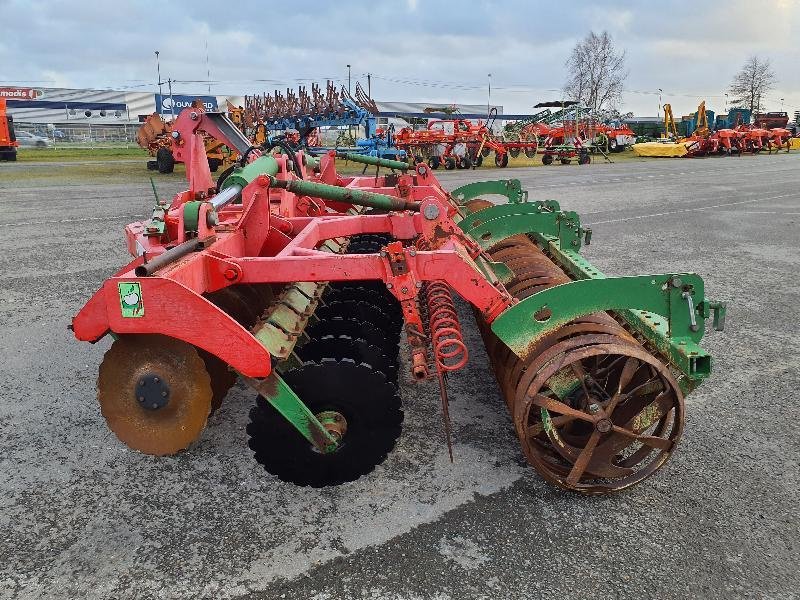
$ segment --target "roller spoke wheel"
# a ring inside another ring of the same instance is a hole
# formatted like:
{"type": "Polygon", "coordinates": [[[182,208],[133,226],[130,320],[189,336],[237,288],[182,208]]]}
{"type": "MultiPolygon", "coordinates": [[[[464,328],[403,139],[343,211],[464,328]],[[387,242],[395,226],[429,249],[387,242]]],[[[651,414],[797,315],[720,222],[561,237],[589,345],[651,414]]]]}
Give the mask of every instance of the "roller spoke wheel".
{"type": "Polygon", "coordinates": [[[604,494],[626,488],[643,480],[664,465],[674,450],[683,429],[684,406],[682,393],[667,367],[635,345],[600,343],[581,346],[573,341],[563,346],[568,349],[547,360],[537,372],[525,374],[530,383],[524,393],[518,396],[514,406],[515,425],[526,456],[533,467],[547,480],[563,488],[590,494],[604,494]]]}
{"type": "Polygon", "coordinates": [[[186,448],[199,437],[205,427],[211,408],[212,388],[210,378],[202,358],[194,347],[181,341],[161,335],[124,335],[115,340],[101,363],[97,387],[101,411],[109,426],[119,439],[131,448],[147,454],[163,456],[173,454],[186,448]]]}
{"type": "Polygon", "coordinates": [[[250,413],[251,420],[248,425],[249,445],[254,452],[256,460],[268,471],[282,480],[303,486],[322,487],[353,481],[370,472],[385,460],[401,433],[403,414],[397,390],[381,373],[364,364],[357,364],[349,359],[324,359],[320,362],[311,362],[283,374],[284,380],[316,416],[335,417],[340,444],[336,451],[322,454],[309,442],[260,395],[250,413]]]}

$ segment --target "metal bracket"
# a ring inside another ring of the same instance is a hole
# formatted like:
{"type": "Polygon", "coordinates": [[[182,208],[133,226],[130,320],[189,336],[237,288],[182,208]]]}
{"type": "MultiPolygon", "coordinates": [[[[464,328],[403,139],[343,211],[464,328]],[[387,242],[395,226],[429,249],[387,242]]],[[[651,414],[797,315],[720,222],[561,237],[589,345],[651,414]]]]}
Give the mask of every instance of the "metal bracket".
{"type": "Polygon", "coordinates": [[[243,377],[244,382],[269,401],[270,403],[296,430],[322,453],[330,453],[337,449],[338,443],[335,437],[328,431],[311,411],[284,381],[280,376],[273,372],[270,376],[264,379],[256,379],[243,377]]]}
{"type": "Polygon", "coordinates": [[[562,247],[578,251],[581,247],[586,230],[582,228],[578,214],[572,211],[559,211],[557,203],[538,202],[534,203],[500,205],[485,209],[469,215],[461,221],[460,225],[465,233],[479,244],[485,250],[514,235],[533,233],[558,238],[562,247]]]}
{"type": "Polygon", "coordinates": [[[451,196],[455,199],[458,204],[462,206],[472,199],[485,195],[498,195],[506,197],[509,202],[516,204],[526,202],[528,195],[527,191],[522,190],[520,181],[515,179],[509,180],[498,180],[475,182],[457,188],[451,192],[451,196]]]}
{"type": "Polygon", "coordinates": [[[694,274],[683,273],[609,278],[585,279],[559,285],[534,294],[508,309],[492,323],[492,331],[517,355],[524,358],[537,342],[550,332],[579,317],[608,310],[621,311],[626,319],[687,375],[698,380],[710,374],[710,357],[697,345],[703,335],[707,315],[702,278],[694,274]],[[691,304],[692,311],[687,310],[687,304],[691,304]]]}

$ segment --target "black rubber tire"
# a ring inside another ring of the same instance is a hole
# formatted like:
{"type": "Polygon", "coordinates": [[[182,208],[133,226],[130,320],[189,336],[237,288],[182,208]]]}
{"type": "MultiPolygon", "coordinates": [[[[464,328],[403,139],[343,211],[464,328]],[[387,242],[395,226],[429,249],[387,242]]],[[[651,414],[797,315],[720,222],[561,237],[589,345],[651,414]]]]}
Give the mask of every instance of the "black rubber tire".
{"type": "Polygon", "coordinates": [[[617,152],[621,150],[620,146],[616,139],[612,137],[608,139],[608,148],[609,152],[617,152]]]}
{"type": "Polygon", "coordinates": [[[499,154],[495,152],[495,164],[497,167],[504,168],[508,166],[509,157],[507,153],[499,154]]]}
{"type": "Polygon", "coordinates": [[[454,170],[456,167],[456,160],[452,157],[445,157],[444,160],[444,168],[447,170],[454,170]]]}
{"type": "Polygon", "coordinates": [[[508,149],[508,152],[511,157],[512,158],[516,158],[520,155],[521,151],[522,150],[518,147],[513,147],[508,149]]]}
{"type": "Polygon", "coordinates": [[[472,161],[474,166],[476,167],[480,167],[483,161],[483,157],[480,153],[479,155],[475,156],[472,161]]]}
{"type": "Polygon", "coordinates": [[[464,169],[468,169],[472,167],[472,162],[469,157],[465,155],[459,158],[458,163],[459,168],[464,169]]]}
{"type": "Polygon", "coordinates": [[[572,159],[566,158],[561,158],[560,161],[562,165],[566,165],[570,164],[571,160],[572,159]]]}
{"type": "Polygon", "coordinates": [[[550,165],[552,164],[554,159],[552,154],[543,154],[542,159],[542,163],[545,165],[550,165]]]}
{"type": "Polygon", "coordinates": [[[301,486],[324,487],[353,481],[369,473],[386,459],[401,434],[403,418],[400,399],[396,389],[382,373],[365,364],[357,364],[351,359],[326,359],[319,362],[310,362],[283,374],[283,379],[314,414],[324,411],[335,411],[344,416],[348,427],[336,452],[325,454],[318,451],[263,397],[259,396],[250,413],[250,422],[247,427],[249,446],[253,451],[256,459],[268,471],[282,480],[301,486]]]}
{"type": "Polygon", "coordinates": [[[434,170],[438,169],[441,165],[441,161],[440,157],[437,156],[433,156],[428,159],[428,164],[430,168],[434,170]]]}
{"type": "Polygon", "coordinates": [[[156,154],[157,169],[159,173],[166,174],[172,173],[174,170],[175,161],[172,152],[166,148],[160,148],[156,154]]]}
{"type": "Polygon", "coordinates": [[[578,163],[580,165],[586,165],[591,163],[591,157],[588,153],[584,153],[579,156],[578,163]]]}

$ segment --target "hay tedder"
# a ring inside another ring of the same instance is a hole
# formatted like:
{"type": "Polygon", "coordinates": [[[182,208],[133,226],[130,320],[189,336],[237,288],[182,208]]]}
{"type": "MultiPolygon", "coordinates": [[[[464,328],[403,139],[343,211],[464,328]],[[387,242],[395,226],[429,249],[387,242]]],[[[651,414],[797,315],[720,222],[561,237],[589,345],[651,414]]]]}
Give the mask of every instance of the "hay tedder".
{"type": "Polygon", "coordinates": [[[186,108],[174,123],[176,151],[187,166],[188,189],[154,207],[151,219],[126,226],[127,245],[134,259],[111,276],[72,320],[76,338],[93,343],[110,334],[114,339],[100,366],[97,398],[109,426],[128,447],[153,455],[170,455],[191,446],[238,377],[257,394],[247,431],[256,460],[282,480],[300,485],[325,486],[355,480],[385,460],[401,433],[403,414],[398,384],[401,336],[413,380],[439,382],[447,444],[450,440],[446,375],[467,365],[469,351],[463,339],[456,294],[472,307],[526,459],[548,482],[583,493],[602,494],[634,485],[660,468],[672,454],[684,428],[685,395],[711,373],[711,357],[698,346],[709,318],[722,330],[725,305],[706,300],[702,278],[690,272],[607,278],[578,253],[591,237],[576,213],[562,210],[555,201],[531,201],[516,180],[476,182],[447,193],[428,167],[361,155],[347,158],[377,168],[373,176],[345,177],[335,173],[333,150],[317,160],[302,152],[246,147],[222,115],[186,108]],[[217,185],[211,180],[201,130],[238,150],[239,166],[217,185]],[[497,194],[507,201],[496,205],[485,199],[497,194]]]}

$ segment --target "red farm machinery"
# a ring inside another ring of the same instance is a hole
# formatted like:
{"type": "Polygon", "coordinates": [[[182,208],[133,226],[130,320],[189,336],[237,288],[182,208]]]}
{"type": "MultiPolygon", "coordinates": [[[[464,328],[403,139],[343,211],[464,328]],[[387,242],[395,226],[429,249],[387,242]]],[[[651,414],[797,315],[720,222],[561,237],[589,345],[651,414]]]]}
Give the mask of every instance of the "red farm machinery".
{"type": "Polygon", "coordinates": [[[508,163],[508,151],[505,144],[491,134],[491,124],[480,120],[476,123],[466,119],[454,118],[452,119],[434,119],[429,122],[426,129],[421,130],[405,127],[395,133],[395,146],[404,150],[418,162],[426,162],[433,169],[437,169],[441,166],[448,170],[457,169],[466,169],[479,165],[494,151],[496,167],[506,167],[508,163]]]}
{"type": "Polygon", "coordinates": [[[475,182],[447,193],[428,166],[353,154],[345,158],[376,168],[373,176],[342,176],[335,171],[335,150],[316,159],[301,151],[248,145],[225,115],[186,108],[172,126],[176,157],[187,165],[188,188],[169,201],[157,201],[151,219],[126,226],[125,233],[132,260],[105,281],[72,321],[76,339],[93,343],[110,334],[114,339],[99,368],[98,395],[102,415],[121,441],[144,454],[170,455],[191,447],[239,377],[256,395],[246,432],[256,460],[279,479],[300,485],[325,486],[356,480],[384,461],[402,432],[403,410],[398,383],[399,353],[407,351],[412,379],[440,385],[445,436],[449,443],[447,375],[467,365],[469,355],[458,310],[471,305],[526,459],[541,476],[557,486],[587,494],[603,494],[634,485],[658,470],[673,453],[684,429],[685,396],[711,373],[711,357],[699,346],[708,318],[722,330],[725,305],[706,300],[702,278],[690,272],[608,278],[579,254],[592,237],[575,212],[562,210],[556,201],[533,201],[516,180],[475,182]],[[240,157],[231,173],[216,185],[211,179],[202,131],[236,150],[240,157]],[[486,199],[504,197],[500,205],[486,199]]]}

